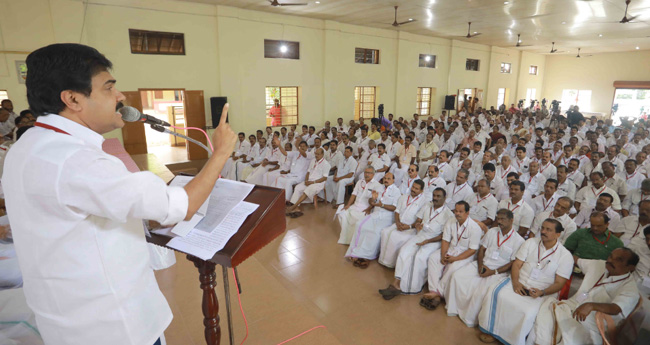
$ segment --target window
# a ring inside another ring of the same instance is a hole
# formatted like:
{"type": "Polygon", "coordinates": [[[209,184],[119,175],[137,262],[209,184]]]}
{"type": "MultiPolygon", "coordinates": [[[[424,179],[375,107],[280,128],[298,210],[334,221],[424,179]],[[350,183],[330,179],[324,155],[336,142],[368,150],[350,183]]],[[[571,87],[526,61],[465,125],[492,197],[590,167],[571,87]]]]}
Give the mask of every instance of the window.
{"type": "Polygon", "coordinates": [[[628,120],[641,119],[647,119],[650,112],[650,89],[624,88],[618,88],[617,86],[614,99],[612,106],[612,116],[615,126],[621,124],[621,119],[627,118],[628,120]]]}
{"type": "Polygon", "coordinates": [[[179,33],[161,32],[129,29],[129,35],[132,54],[148,54],[171,55],[185,55],[184,33],[179,33]]]}
{"type": "Polygon", "coordinates": [[[431,108],[432,88],[428,87],[417,87],[417,105],[416,110],[419,115],[424,116],[429,116],[431,108]]]}
{"type": "Polygon", "coordinates": [[[379,50],[373,49],[359,48],[355,48],[355,63],[372,64],[379,64],[379,50]]]}
{"type": "Polygon", "coordinates": [[[529,69],[529,74],[532,75],[537,75],[538,73],[538,66],[531,65],[529,69]]]}
{"type": "Polygon", "coordinates": [[[568,110],[569,106],[578,105],[581,111],[590,111],[591,107],[591,98],[592,90],[563,89],[562,95],[561,106],[564,111],[568,110]]]}
{"type": "Polygon", "coordinates": [[[479,71],[480,64],[480,60],[474,59],[467,59],[466,62],[466,70],[471,71],[479,71]]]}
{"type": "Polygon", "coordinates": [[[431,68],[435,68],[436,66],[436,55],[419,54],[419,67],[431,68]]]}
{"type": "Polygon", "coordinates": [[[375,118],[375,107],[376,87],[368,86],[359,86],[355,88],[355,120],[358,120],[361,116],[365,119],[375,118]]]}
{"type": "Polygon", "coordinates": [[[530,103],[531,101],[536,99],[536,89],[534,88],[528,88],[526,94],[526,100],[524,106],[525,107],[530,107],[530,103]]]}
{"type": "Polygon", "coordinates": [[[505,104],[505,100],[506,90],[505,88],[500,88],[498,89],[497,102],[497,108],[503,104],[505,104]]]}
{"type": "Polygon", "coordinates": [[[267,58],[295,59],[299,59],[300,53],[299,55],[300,42],[274,40],[264,39],[264,57],[267,58]]]}
{"type": "Polygon", "coordinates": [[[507,63],[503,62],[501,64],[501,73],[511,73],[511,63],[507,63]]]}
{"type": "Polygon", "coordinates": [[[9,99],[8,94],[6,90],[0,90],[0,101],[7,99],[9,99]]]}
{"type": "Polygon", "coordinates": [[[272,126],[277,126],[294,125],[298,124],[298,113],[299,109],[298,104],[298,98],[299,96],[298,87],[286,87],[272,86],[270,87],[266,87],[266,109],[267,125],[272,126]]]}

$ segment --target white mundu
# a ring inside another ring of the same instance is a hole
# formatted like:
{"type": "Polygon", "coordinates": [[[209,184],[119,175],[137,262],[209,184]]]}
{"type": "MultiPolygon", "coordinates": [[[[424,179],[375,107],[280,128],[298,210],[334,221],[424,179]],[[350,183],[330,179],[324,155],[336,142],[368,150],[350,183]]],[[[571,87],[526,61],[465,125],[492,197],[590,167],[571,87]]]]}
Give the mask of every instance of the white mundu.
{"type": "MultiPolygon", "coordinates": [[[[378,257],[380,244],[380,230],[394,223],[394,211],[389,211],[382,207],[375,206],[371,214],[362,219],[356,226],[350,245],[346,253],[346,257],[360,258],[369,260],[373,260],[378,257]]],[[[378,191],[379,200],[382,204],[397,207],[401,194],[398,188],[393,183],[380,193],[378,191]]]]}
{"type": "Polygon", "coordinates": [[[498,207],[499,209],[506,208],[512,212],[514,216],[513,227],[518,231],[519,227],[530,228],[532,224],[535,215],[532,209],[522,198],[518,203],[513,203],[511,199],[503,200],[500,202],[498,207]]]}
{"type": "Polygon", "coordinates": [[[428,259],[428,287],[430,292],[434,292],[443,297],[448,283],[454,272],[466,265],[475,260],[475,254],[465,259],[453,262],[445,265],[441,263],[442,256],[447,255],[455,257],[470,249],[473,250],[478,250],[483,232],[479,225],[468,216],[466,220],[461,226],[454,217],[446,223],[443,233],[443,241],[449,242],[449,246],[446,253],[442,253],[440,249],[431,254],[428,259]]]}
{"type": "Polygon", "coordinates": [[[617,315],[612,315],[614,322],[618,324],[632,312],[639,300],[639,293],[633,276],[629,273],[617,276],[609,276],[605,266],[606,262],[602,260],[587,260],[579,259],[578,265],[586,275],[582,284],[583,288],[566,301],[559,302],[554,299],[549,299],[543,303],[539,310],[534,327],[534,338],[535,344],[544,345],[552,345],[553,335],[556,331],[564,344],[592,344],[597,345],[602,344],[602,339],[595,322],[595,311],[590,312],[585,321],[579,322],[573,316],[573,312],[581,305],[585,303],[613,303],[619,306],[622,312],[617,315]]]}
{"type": "MultiPolygon", "coordinates": [[[[294,192],[291,199],[291,203],[295,204],[303,193],[307,195],[309,201],[313,201],[314,196],[324,189],[325,185],[325,181],[317,183],[314,183],[307,186],[304,181],[296,185],[294,192]]],[[[328,176],[330,168],[329,162],[323,157],[320,161],[312,160],[308,170],[309,177],[308,181],[313,182],[328,176]]]]}
{"type": "Polygon", "coordinates": [[[376,181],[372,180],[368,183],[363,179],[357,182],[353,191],[352,194],[355,198],[355,202],[345,211],[342,204],[337,212],[337,218],[341,227],[341,231],[338,242],[340,244],[350,244],[356,225],[364,216],[364,211],[370,206],[368,200],[372,195],[372,191],[381,192],[384,187],[376,181]]]}
{"type": "Polygon", "coordinates": [[[229,179],[235,180],[239,181],[241,179],[242,173],[245,168],[250,166],[251,162],[258,156],[259,150],[259,145],[260,144],[256,143],[251,146],[247,152],[243,152],[246,154],[246,160],[249,162],[244,162],[243,160],[239,160],[235,163],[233,165],[229,174],[229,179]]]}
{"type": "MultiPolygon", "coordinates": [[[[383,265],[390,268],[396,267],[395,266],[399,250],[403,244],[416,234],[416,229],[412,227],[408,230],[398,231],[395,223],[381,230],[381,241],[380,254],[378,262],[383,265]]],[[[414,198],[410,193],[401,197],[398,203],[395,213],[399,215],[401,223],[409,225],[414,223],[419,216],[420,209],[427,203],[426,199],[421,193],[414,198]]]]}
{"type": "MultiPolygon", "coordinates": [[[[260,165],[255,168],[245,180],[251,184],[262,184],[264,179],[264,175],[268,173],[269,169],[275,166],[273,165],[268,165],[264,166],[260,165]]],[[[280,163],[282,160],[281,158],[285,156],[280,152],[279,148],[274,148],[276,149],[271,149],[266,151],[265,159],[270,162],[276,162],[280,163]]]]}
{"type": "Polygon", "coordinates": [[[474,194],[471,186],[467,183],[458,186],[454,180],[446,186],[447,197],[446,204],[448,208],[453,209],[455,208],[455,204],[460,201],[465,201],[469,203],[471,199],[474,194]]]}
{"type": "Polygon", "coordinates": [[[237,173],[237,181],[246,180],[249,176],[257,167],[253,167],[252,164],[257,164],[259,165],[271,150],[268,146],[264,145],[266,146],[260,148],[258,147],[255,151],[254,157],[252,161],[245,164],[241,162],[237,163],[238,164],[237,173]],[[242,168],[239,168],[239,165],[242,165],[242,168]]]}
{"type": "Polygon", "coordinates": [[[570,218],[569,214],[565,214],[559,217],[555,217],[552,210],[551,211],[543,212],[536,215],[532,224],[530,231],[537,237],[542,224],[546,219],[554,219],[559,221],[563,225],[564,230],[558,240],[563,244],[570,235],[577,230],[577,226],[573,219],[570,218]]]}
{"type": "MultiPolygon", "coordinates": [[[[478,269],[478,262],[474,261],[455,272],[450,281],[445,294],[447,314],[449,316],[458,316],[469,327],[475,327],[478,323],[478,315],[488,287],[508,276],[509,272],[495,274],[484,278],[479,276],[478,269]]],[[[525,240],[513,228],[504,236],[500,227],[494,227],[488,231],[481,241],[481,247],[485,248],[483,259],[483,265],[491,270],[495,270],[515,260],[516,253],[525,240]]]]}
{"type": "Polygon", "coordinates": [[[287,157],[290,161],[291,166],[288,174],[281,174],[273,181],[269,181],[271,186],[276,188],[285,189],[285,197],[287,201],[291,199],[293,192],[293,185],[304,181],[306,174],[311,162],[314,158],[314,154],[310,152],[306,152],[306,157],[302,156],[299,151],[287,152],[287,157]]]}
{"type": "Polygon", "coordinates": [[[427,261],[430,255],[441,247],[441,241],[424,244],[420,246],[418,243],[431,239],[442,234],[443,227],[450,219],[454,221],[454,216],[452,211],[444,205],[435,210],[433,204],[429,203],[422,208],[421,212],[423,228],[418,234],[406,242],[400,249],[395,268],[395,277],[400,280],[400,289],[405,294],[416,294],[422,291],[423,286],[427,281],[427,271],[428,273],[427,261]]]}
{"type": "MultiPolygon", "coordinates": [[[[491,335],[503,342],[515,345],[524,345],[526,336],[531,332],[539,308],[546,299],[554,298],[556,294],[536,298],[527,296],[522,296],[514,292],[511,278],[507,278],[491,286],[485,295],[479,316],[479,326],[482,331],[491,335]]],[[[566,279],[571,275],[574,261],[572,255],[559,241],[550,249],[546,249],[540,238],[530,238],[522,245],[516,255],[516,259],[522,261],[523,265],[519,271],[519,282],[527,289],[535,288],[540,290],[548,288],[554,283],[556,275],[566,279]]]]}
{"type": "Polygon", "coordinates": [[[54,115],[39,116],[37,122],[60,129],[69,135],[38,127],[29,130],[9,151],[2,180],[20,268],[23,273],[25,297],[36,316],[39,332],[48,344],[65,344],[132,345],[153,344],[172,321],[172,313],[150,266],[150,255],[144,233],[142,219],[155,220],[163,224],[173,224],[184,220],[188,210],[188,195],[182,187],[167,187],[164,181],[150,172],[130,173],[119,159],[102,151],[103,136],[62,116],[54,115]]]}
{"type": "Polygon", "coordinates": [[[345,192],[345,187],[354,181],[354,173],[357,169],[358,163],[352,156],[348,158],[345,158],[340,161],[335,175],[329,176],[325,187],[327,198],[329,202],[336,200],[336,204],[341,204],[344,202],[345,192]],[[334,176],[339,177],[347,175],[347,174],[352,173],[351,177],[340,180],[336,182],[333,180],[334,176]]]}
{"type": "Polygon", "coordinates": [[[484,197],[480,197],[478,192],[469,200],[470,210],[469,217],[476,221],[480,221],[482,222],[488,219],[495,220],[497,209],[499,203],[493,194],[489,193],[484,197]]]}
{"type": "MultiPolygon", "coordinates": [[[[235,171],[235,167],[237,162],[241,161],[241,158],[233,159],[232,157],[227,160],[222,169],[221,175],[225,178],[230,179],[234,179],[234,176],[230,176],[235,171]]],[[[248,140],[244,139],[243,141],[238,141],[235,145],[234,156],[240,156],[243,154],[247,154],[250,149],[251,145],[248,140]]]]}

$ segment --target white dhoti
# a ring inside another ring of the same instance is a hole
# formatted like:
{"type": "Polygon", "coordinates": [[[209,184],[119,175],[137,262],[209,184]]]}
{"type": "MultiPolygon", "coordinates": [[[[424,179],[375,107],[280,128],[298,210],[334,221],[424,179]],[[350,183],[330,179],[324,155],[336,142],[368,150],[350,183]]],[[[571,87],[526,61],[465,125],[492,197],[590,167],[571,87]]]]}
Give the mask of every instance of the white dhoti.
{"type": "Polygon", "coordinates": [[[236,171],[234,172],[233,179],[235,179],[239,181],[243,178],[243,174],[246,168],[251,168],[251,163],[249,162],[244,163],[243,161],[240,161],[236,163],[236,171]]]}
{"type": "Polygon", "coordinates": [[[273,171],[266,173],[262,175],[262,180],[261,184],[265,186],[272,186],[275,182],[282,174],[280,173],[281,169],[278,169],[273,171]]]}
{"type": "Polygon", "coordinates": [[[341,232],[339,238],[338,243],[347,245],[351,242],[354,232],[356,224],[365,216],[364,212],[357,209],[353,205],[347,210],[343,211],[336,216],[341,226],[341,232]]]}
{"type": "Polygon", "coordinates": [[[336,182],[333,181],[333,176],[328,176],[325,187],[327,197],[327,201],[331,202],[335,200],[337,205],[344,203],[345,193],[345,189],[346,185],[354,182],[354,177],[343,179],[336,182]]]}
{"type": "Polygon", "coordinates": [[[234,180],[235,178],[236,171],[236,167],[237,163],[241,161],[241,159],[235,160],[231,158],[229,158],[225,163],[223,168],[221,172],[221,176],[224,178],[234,180]]]}
{"type": "Polygon", "coordinates": [[[391,225],[394,221],[394,217],[392,213],[386,214],[373,213],[360,220],[357,224],[348,250],[345,256],[348,257],[359,258],[373,260],[378,257],[381,240],[380,234],[381,230],[391,225]]]}
{"type": "Polygon", "coordinates": [[[303,193],[307,195],[307,200],[312,203],[314,196],[321,192],[325,186],[325,182],[318,183],[314,183],[308,186],[306,186],[304,182],[300,182],[294,189],[293,194],[291,198],[291,203],[295,204],[302,195],[303,193]]]}
{"type": "Polygon", "coordinates": [[[284,174],[275,179],[275,181],[271,183],[271,186],[276,188],[285,189],[285,197],[287,201],[291,200],[293,193],[293,186],[301,182],[304,178],[304,175],[302,178],[296,175],[292,174],[284,174]]]}
{"type": "MultiPolygon", "coordinates": [[[[533,331],[527,342],[531,344],[548,345],[552,344],[555,327],[557,327],[557,340],[559,341],[561,336],[562,344],[590,344],[599,345],[603,343],[595,321],[595,316],[596,312],[592,311],[583,322],[578,321],[573,318],[573,311],[579,306],[578,302],[572,299],[560,302],[552,298],[545,301],[539,309],[533,331]]],[[[621,317],[615,316],[614,318],[615,322],[621,321],[621,317]]]]}
{"type": "Polygon", "coordinates": [[[268,173],[268,169],[272,166],[270,165],[265,166],[267,167],[260,165],[251,172],[248,176],[243,178],[248,183],[253,184],[262,185],[264,181],[264,175],[268,173]]]}
{"type": "MultiPolygon", "coordinates": [[[[429,256],[428,261],[428,288],[430,292],[434,292],[443,297],[445,297],[446,288],[454,272],[466,265],[470,263],[474,260],[474,256],[470,256],[469,258],[444,265],[440,262],[441,256],[441,251],[439,250],[429,256]]],[[[453,254],[448,251],[448,254],[453,254]]],[[[455,255],[463,253],[461,252],[455,255]]]]}
{"type": "Polygon", "coordinates": [[[416,294],[421,292],[427,281],[428,263],[428,259],[431,254],[439,250],[441,246],[441,242],[435,242],[426,244],[422,246],[416,244],[429,238],[420,233],[406,242],[400,249],[395,268],[395,277],[400,280],[400,290],[406,294],[416,294]]]}
{"type": "MultiPolygon", "coordinates": [[[[252,165],[247,165],[241,172],[241,177],[239,178],[240,182],[242,180],[247,180],[251,174],[251,173],[257,169],[257,167],[253,167],[252,165]]],[[[262,165],[258,166],[259,167],[262,165]]]]}
{"type": "Polygon", "coordinates": [[[448,316],[457,316],[469,327],[476,327],[478,324],[478,317],[482,304],[484,298],[488,290],[488,287],[506,278],[507,274],[503,273],[483,278],[478,275],[478,262],[474,261],[456,271],[449,282],[445,295],[446,307],[448,316]]]}
{"type": "Polygon", "coordinates": [[[381,239],[380,254],[378,262],[386,267],[393,268],[395,267],[398,255],[400,249],[405,243],[416,235],[416,230],[412,228],[404,231],[398,231],[397,226],[394,224],[381,230],[381,239]]]}
{"type": "Polygon", "coordinates": [[[554,295],[538,298],[534,298],[526,296],[522,296],[515,293],[512,286],[511,278],[507,278],[489,287],[482,304],[481,310],[479,314],[479,327],[482,332],[489,334],[493,336],[503,343],[515,345],[524,345],[526,342],[526,337],[532,331],[536,317],[541,306],[547,298],[554,299],[554,295]]]}

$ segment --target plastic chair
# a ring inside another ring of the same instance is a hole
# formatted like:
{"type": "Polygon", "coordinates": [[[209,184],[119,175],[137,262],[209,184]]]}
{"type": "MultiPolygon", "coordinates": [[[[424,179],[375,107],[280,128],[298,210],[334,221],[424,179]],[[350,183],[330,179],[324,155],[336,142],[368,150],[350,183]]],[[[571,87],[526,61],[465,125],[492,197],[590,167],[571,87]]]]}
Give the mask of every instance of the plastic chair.
{"type": "MultiPolygon", "coordinates": [[[[618,333],[632,318],[636,314],[642,311],[643,297],[640,297],[638,302],[633,311],[621,323],[618,328],[611,315],[605,314],[601,312],[596,312],[595,317],[596,323],[604,345],[618,345],[618,333]]],[[[635,324],[632,321],[630,324],[632,328],[631,332],[633,332],[632,339],[635,339],[638,334],[638,330],[635,324]]]]}
{"type": "Polygon", "coordinates": [[[573,274],[572,274],[560,291],[558,296],[558,300],[562,301],[563,300],[567,300],[569,296],[570,289],[573,277],[573,274]]]}

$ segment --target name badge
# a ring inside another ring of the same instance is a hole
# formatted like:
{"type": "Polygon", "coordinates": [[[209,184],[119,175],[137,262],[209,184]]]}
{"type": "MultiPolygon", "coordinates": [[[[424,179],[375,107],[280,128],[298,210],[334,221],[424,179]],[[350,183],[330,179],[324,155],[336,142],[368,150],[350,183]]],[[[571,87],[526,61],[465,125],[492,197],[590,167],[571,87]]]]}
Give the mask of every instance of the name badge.
{"type": "Polygon", "coordinates": [[[542,271],[538,268],[533,268],[533,270],[531,272],[530,278],[534,280],[538,280],[540,276],[541,272],[542,271]]]}
{"type": "Polygon", "coordinates": [[[497,250],[493,251],[491,255],[491,259],[498,259],[500,255],[499,251],[495,251],[497,250]]]}

